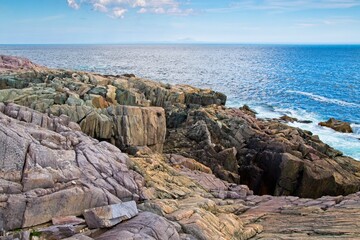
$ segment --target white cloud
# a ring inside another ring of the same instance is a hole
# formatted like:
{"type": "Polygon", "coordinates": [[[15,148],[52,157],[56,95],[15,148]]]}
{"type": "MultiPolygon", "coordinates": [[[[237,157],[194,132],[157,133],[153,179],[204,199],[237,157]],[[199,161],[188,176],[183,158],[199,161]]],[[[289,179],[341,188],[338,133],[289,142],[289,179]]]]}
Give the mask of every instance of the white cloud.
{"type": "Polygon", "coordinates": [[[158,8],[154,8],[153,11],[154,13],[159,14],[164,14],[166,12],[164,8],[160,7],[158,8]]]}
{"type": "Polygon", "coordinates": [[[186,9],[182,8],[180,3],[176,0],[67,0],[69,6],[75,9],[79,9],[81,4],[87,5],[91,5],[94,10],[101,12],[111,12],[110,16],[116,18],[123,18],[125,13],[132,8],[137,9],[137,13],[143,14],[146,13],[160,14],[179,15],[189,15],[194,11],[191,9],[186,9]]]}
{"type": "Polygon", "coordinates": [[[79,9],[80,7],[80,5],[74,0],[67,0],[68,5],[72,8],[75,9],[79,9]]]}
{"type": "Polygon", "coordinates": [[[142,8],[137,11],[137,12],[142,14],[147,12],[147,9],[146,8],[142,8]]]}
{"type": "Polygon", "coordinates": [[[195,11],[192,9],[187,9],[183,10],[178,8],[171,8],[169,9],[168,9],[167,13],[175,15],[189,15],[193,13],[195,11]]]}
{"type": "Polygon", "coordinates": [[[106,8],[104,5],[103,5],[99,3],[94,3],[93,5],[93,9],[100,12],[108,12],[107,6],[106,8]]]}
{"type": "Polygon", "coordinates": [[[112,11],[112,16],[115,18],[124,18],[124,15],[127,11],[127,9],[119,8],[114,8],[112,11]]]}
{"type": "Polygon", "coordinates": [[[146,5],[147,5],[145,0],[136,0],[133,5],[133,7],[146,7],[146,5]]]}

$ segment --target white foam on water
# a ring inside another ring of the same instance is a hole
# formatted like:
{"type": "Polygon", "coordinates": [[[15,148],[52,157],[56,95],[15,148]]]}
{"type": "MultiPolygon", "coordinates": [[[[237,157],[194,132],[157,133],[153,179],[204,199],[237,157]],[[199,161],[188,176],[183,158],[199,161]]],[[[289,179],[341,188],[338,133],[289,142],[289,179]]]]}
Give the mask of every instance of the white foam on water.
{"type": "Polygon", "coordinates": [[[351,126],[354,133],[360,135],[360,124],[358,124],[352,123],[351,126]]]}
{"type": "Polygon", "coordinates": [[[290,123],[288,125],[301,128],[312,132],[313,134],[318,135],[321,140],[325,143],[336,149],[342,151],[346,155],[354,158],[355,159],[360,161],[360,135],[355,133],[343,133],[337,132],[330,128],[320,126],[315,123],[310,124],[306,124],[296,122],[290,123]]]}
{"type": "Polygon", "coordinates": [[[323,96],[317,95],[312,93],[299,91],[289,90],[285,91],[289,93],[294,93],[309,97],[310,98],[317,101],[322,102],[330,103],[339,105],[344,106],[356,107],[360,107],[360,104],[358,104],[341,100],[328,98],[323,96]]]}
{"type": "Polygon", "coordinates": [[[280,110],[281,114],[285,112],[288,116],[297,118],[299,120],[308,120],[313,122],[311,123],[299,123],[301,122],[288,123],[289,126],[297,127],[306,130],[311,131],[314,135],[318,135],[321,141],[342,152],[346,155],[360,161],[360,125],[352,124],[352,128],[355,129],[354,133],[344,133],[338,132],[330,128],[319,126],[318,123],[325,120],[320,117],[314,113],[307,112],[303,110],[299,110],[287,109],[288,110],[280,109],[275,109],[278,111],[280,110]]]}
{"type": "Polygon", "coordinates": [[[255,106],[250,108],[256,111],[257,112],[256,117],[257,115],[257,118],[265,119],[274,118],[278,118],[284,115],[280,112],[276,111],[273,107],[267,106],[255,106]]]}

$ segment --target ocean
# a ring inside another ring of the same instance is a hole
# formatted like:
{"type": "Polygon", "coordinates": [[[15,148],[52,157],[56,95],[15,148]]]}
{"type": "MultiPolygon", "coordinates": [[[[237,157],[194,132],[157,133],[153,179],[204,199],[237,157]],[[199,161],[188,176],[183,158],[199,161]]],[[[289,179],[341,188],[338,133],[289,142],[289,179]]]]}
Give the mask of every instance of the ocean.
{"type": "Polygon", "coordinates": [[[303,120],[311,120],[310,124],[293,123],[289,125],[309,130],[318,135],[322,141],[356,159],[360,160],[360,45],[261,45],[183,44],[174,45],[168,44],[149,44],[147,45],[0,45],[0,54],[26,57],[39,64],[50,67],[90,71],[108,74],[114,74],[133,73],[137,76],[172,84],[188,84],[203,88],[209,88],[225,93],[228,97],[227,105],[233,107],[239,107],[246,104],[258,112],[258,117],[263,118],[279,117],[285,114],[303,120]],[[326,120],[331,117],[350,122],[354,132],[353,134],[338,133],[330,129],[318,126],[318,122],[326,120]]]}

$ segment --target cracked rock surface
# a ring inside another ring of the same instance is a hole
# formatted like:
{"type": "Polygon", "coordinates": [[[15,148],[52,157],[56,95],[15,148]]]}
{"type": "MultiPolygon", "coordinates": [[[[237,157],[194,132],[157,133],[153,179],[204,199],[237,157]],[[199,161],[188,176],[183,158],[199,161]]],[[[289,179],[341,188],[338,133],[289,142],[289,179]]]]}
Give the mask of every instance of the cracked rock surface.
{"type": "Polygon", "coordinates": [[[78,125],[69,121],[69,117],[51,117],[18,105],[0,103],[0,187],[1,200],[0,211],[0,216],[4,220],[3,225],[4,230],[28,227],[44,223],[57,216],[80,215],[84,209],[121,202],[123,200],[139,199],[141,195],[141,189],[143,178],[137,173],[127,167],[128,156],[109,143],[95,140],[82,133],[78,125]]]}

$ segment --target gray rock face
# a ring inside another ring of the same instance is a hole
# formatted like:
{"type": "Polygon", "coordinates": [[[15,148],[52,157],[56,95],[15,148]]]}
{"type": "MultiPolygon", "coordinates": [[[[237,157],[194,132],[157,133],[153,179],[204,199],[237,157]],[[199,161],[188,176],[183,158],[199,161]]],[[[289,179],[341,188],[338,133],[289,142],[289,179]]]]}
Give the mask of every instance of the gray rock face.
{"type": "Polygon", "coordinates": [[[100,142],[89,137],[80,131],[80,127],[65,116],[57,117],[52,117],[18,105],[0,103],[0,187],[0,219],[3,219],[3,229],[8,230],[37,225],[48,221],[57,216],[81,215],[85,209],[113,204],[126,200],[139,199],[142,193],[143,178],[137,173],[128,169],[129,160],[127,155],[114,146],[106,142],[100,142]]]}
{"type": "Polygon", "coordinates": [[[131,201],[127,202],[100,207],[85,210],[83,215],[84,215],[87,224],[89,228],[93,229],[98,228],[104,228],[111,227],[125,220],[130,219],[138,214],[137,207],[135,201],[131,201]]]}
{"type": "Polygon", "coordinates": [[[130,220],[125,222],[118,225],[112,229],[96,238],[94,239],[101,240],[113,240],[136,239],[153,239],[160,240],[164,239],[169,240],[176,240],[180,239],[179,235],[174,225],[170,222],[164,218],[152,213],[148,212],[142,212],[137,216],[130,220]]]}

